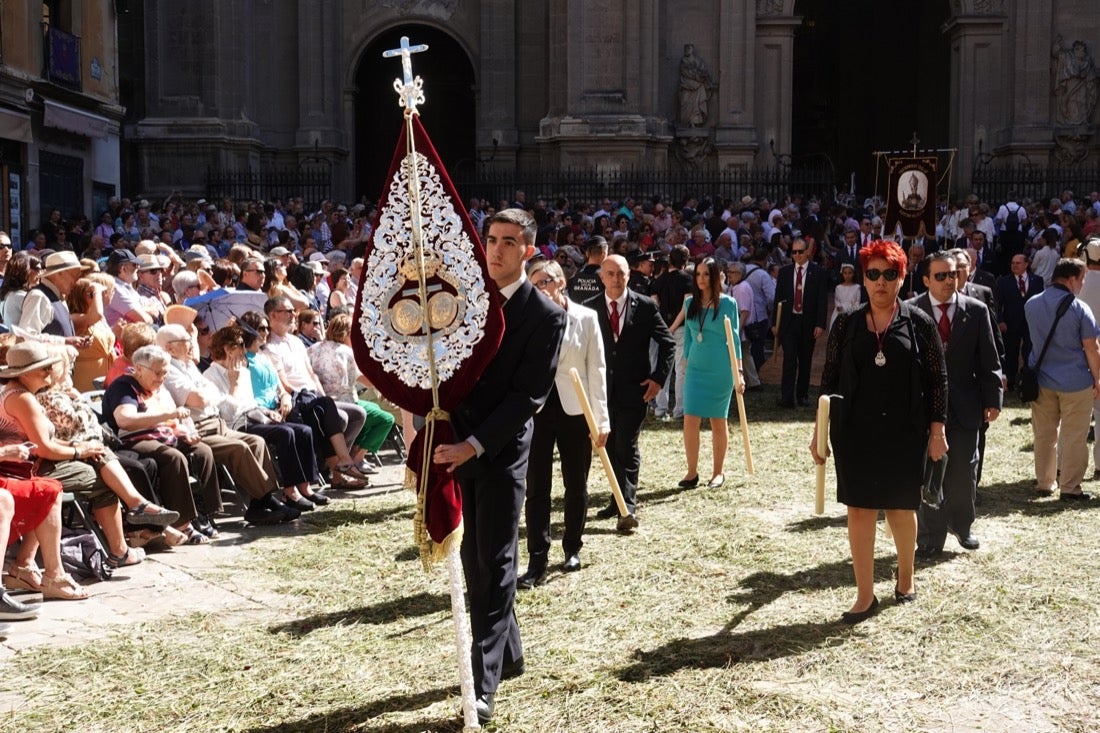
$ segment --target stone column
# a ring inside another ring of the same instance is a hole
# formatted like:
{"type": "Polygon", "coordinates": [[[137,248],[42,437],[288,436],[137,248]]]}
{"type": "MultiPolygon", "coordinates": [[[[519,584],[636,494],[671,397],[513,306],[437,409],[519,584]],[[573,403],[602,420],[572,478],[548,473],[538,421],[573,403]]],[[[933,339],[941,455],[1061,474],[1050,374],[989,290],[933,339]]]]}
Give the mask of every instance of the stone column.
{"type": "Polygon", "coordinates": [[[996,16],[961,16],[950,21],[945,28],[951,39],[951,65],[949,125],[949,141],[958,150],[954,164],[958,182],[957,191],[969,193],[973,168],[979,152],[991,152],[995,144],[992,134],[1006,125],[1001,100],[1010,94],[1005,88],[998,88],[1006,63],[1003,45],[1004,33],[1004,18],[996,16]]]}
{"type": "Polygon", "coordinates": [[[497,141],[494,164],[505,167],[515,164],[519,140],[515,107],[518,97],[516,87],[516,36],[515,3],[508,0],[481,0],[481,13],[480,102],[478,109],[477,155],[481,158],[488,158],[494,154],[493,140],[497,141]]]}
{"type": "Polygon", "coordinates": [[[779,154],[789,154],[792,148],[793,66],[794,31],[802,22],[801,16],[761,16],[756,19],[754,114],[755,127],[758,143],[755,148],[744,145],[727,153],[723,167],[734,165],[746,165],[752,160],[757,165],[766,167],[775,165],[772,148],[779,154]]]}
{"type": "Polygon", "coordinates": [[[1009,156],[1010,161],[1045,162],[1052,146],[1053,132],[1051,113],[1051,50],[1052,38],[1046,30],[1054,27],[1052,16],[1053,0],[1028,0],[1028,2],[1014,4],[1015,17],[1010,25],[1006,57],[1013,62],[1005,64],[1005,75],[984,80],[986,84],[996,84],[1002,80],[1005,85],[1004,94],[998,96],[1004,100],[1007,125],[998,131],[993,141],[987,141],[985,151],[1009,156]]]}
{"type": "Polygon", "coordinates": [[[756,39],[757,21],[757,9],[755,0],[721,0],[719,9],[720,45],[719,68],[719,86],[715,99],[717,110],[717,123],[715,138],[719,169],[748,166],[760,147],[755,118],[756,63],[757,57],[756,39]]]}
{"type": "Polygon", "coordinates": [[[659,74],[657,70],[659,32],[657,21],[658,5],[657,0],[552,0],[550,4],[551,77],[559,73],[565,79],[552,81],[548,116],[541,120],[538,142],[542,164],[552,166],[595,166],[609,168],[665,166],[670,135],[666,118],[657,114],[659,74]]]}

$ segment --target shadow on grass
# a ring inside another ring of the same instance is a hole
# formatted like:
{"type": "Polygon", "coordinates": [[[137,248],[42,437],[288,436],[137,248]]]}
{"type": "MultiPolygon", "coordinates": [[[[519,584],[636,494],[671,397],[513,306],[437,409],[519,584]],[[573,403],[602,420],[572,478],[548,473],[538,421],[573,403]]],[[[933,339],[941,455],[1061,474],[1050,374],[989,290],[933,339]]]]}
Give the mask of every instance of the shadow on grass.
{"type": "MultiPolygon", "coordinates": [[[[1100,502],[1095,498],[1089,501],[1060,501],[1057,490],[1052,497],[1039,496],[1035,488],[1035,480],[1029,479],[1024,481],[1008,483],[1004,482],[980,486],[978,490],[979,502],[976,507],[976,513],[979,520],[983,517],[1016,515],[1035,516],[1050,516],[1066,512],[1090,512],[1100,510],[1100,502]]],[[[1089,486],[1082,486],[1088,492],[1089,486]]]]}
{"type": "Polygon", "coordinates": [[[389,696],[362,707],[346,707],[295,720],[290,720],[274,725],[249,728],[247,733],[302,733],[318,731],[341,731],[346,730],[369,731],[377,733],[421,733],[426,730],[438,733],[457,733],[463,729],[458,711],[452,719],[424,720],[406,724],[386,723],[370,724],[371,719],[383,714],[395,712],[409,712],[422,709],[453,696],[457,699],[459,692],[458,687],[447,688],[437,688],[414,694],[389,696]]]}
{"type": "Polygon", "coordinates": [[[830,528],[847,527],[847,517],[845,513],[844,515],[829,515],[815,516],[796,521],[787,525],[785,531],[797,533],[816,531],[830,528]]]}
{"type": "Polygon", "coordinates": [[[271,633],[286,633],[292,636],[303,636],[322,628],[355,624],[370,624],[379,625],[391,623],[403,618],[426,616],[450,610],[450,598],[447,594],[423,592],[370,606],[326,614],[311,616],[272,626],[271,633]]]}
{"type": "Polygon", "coordinates": [[[730,626],[711,636],[692,639],[679,638],[650,651],[637,651],[634,656],[637,661],[615,673],[623,682],[643,682],[655,676],[666,676],[683,669],[699,669],[722,668],[741,663],[772,660],[807,651],[820,646],[835,646],[843,643],[843,638],[838,636],[840,625],[839,621],[784,625],[742,633],[730,633],[730,626]]]}

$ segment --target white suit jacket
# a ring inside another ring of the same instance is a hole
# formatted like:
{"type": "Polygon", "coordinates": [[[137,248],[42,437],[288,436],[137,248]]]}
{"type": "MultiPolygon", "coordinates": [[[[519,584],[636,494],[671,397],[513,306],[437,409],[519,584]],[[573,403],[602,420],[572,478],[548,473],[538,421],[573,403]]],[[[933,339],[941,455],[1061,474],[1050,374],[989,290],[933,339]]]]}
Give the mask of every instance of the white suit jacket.
{"type": "Polygon", "coordinates": [[[610,431],[606,388],[606,364],[603,342],[597,314],[593,309],[571,301],[568,305],[566,329],[559,356],[559,361],[555,381],[560,401],[566,414],[573,415],[582,414],[582,408],[573,385],[570,370],[576,368],[580,376],[592,408],[597,427],[602,431],[610,431]]]}

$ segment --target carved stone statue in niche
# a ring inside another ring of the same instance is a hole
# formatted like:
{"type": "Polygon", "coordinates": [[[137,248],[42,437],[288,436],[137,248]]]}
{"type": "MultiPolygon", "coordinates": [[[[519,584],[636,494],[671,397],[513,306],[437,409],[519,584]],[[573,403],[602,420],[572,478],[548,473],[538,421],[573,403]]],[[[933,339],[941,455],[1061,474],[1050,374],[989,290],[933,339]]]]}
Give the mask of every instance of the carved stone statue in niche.
{"type": "Polygon", "coordinates": [[[674,155],[682,170],[692,171],[703,170],[709,168],[711,155],[714,151],[714,147],[707,135],[704,133],[696,136],[681,137],[677,138],[673,151],[674,155]]]}
{"type": "Polygon", "coordinates": [[[1100,76],[1084,42],[1079,40],[1074,41],[1070,48],[1064,48],[1061,34],[1056,39],[1052,52],[1054,67],[1055,124],[1065,126],[1085,126],[1090,123],[1100,92],[1100,76]]]}
{"type": "Polygon", "coordinates": [[[706,124],[708,113],[708,98],[710,93],[717,89],[717,85],[702,59],[695,55],[695,44],[685,44],[683,56],[679,68],[679,118],[682,125],[693,127],[701,127],[706,124]]]}

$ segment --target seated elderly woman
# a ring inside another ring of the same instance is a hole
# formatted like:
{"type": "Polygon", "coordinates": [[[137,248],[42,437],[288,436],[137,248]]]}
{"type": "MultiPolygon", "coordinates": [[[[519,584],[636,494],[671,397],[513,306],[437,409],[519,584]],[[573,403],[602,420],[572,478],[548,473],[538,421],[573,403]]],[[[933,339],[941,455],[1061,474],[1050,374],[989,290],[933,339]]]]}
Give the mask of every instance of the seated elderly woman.
{"type": "MultiPolygon", "coordinates": [[[[37,475],[59,480],[67,491],[87,493],[91,501],[94,517],[101,527],[108,542],[108,563],[115,567],[140,563],[144,558],[144,551],[128,546],[124,535],[119,499],[89,463],[103,458],[106,454],[103,444],[61,440],[56,437],[56,429],[35,397],[36,393],[48,387],[53,379],[53,366],[61,357],[51,355],[44,344],[37,342],[24,342],[13,346],[7,350],[7,365],[0,369],[0,380],[5,380],[0,396],[0,444],[30,443],[34,445],[33,454],[39,459],[37,475]]],[[[134,514],[143,514],[149,507],[138,504],[134,514]]]]}
{"type": "MultiPolygon", "coordinates": [[[[157,334],[158,345],[168,353],[171,358],[164,386],[178,406],[188,408],[197,432],[219,463],[227,466],[230,474],[251,498],[246,518],[253,523],[272,523],[296,519],[300,510],[312,510],[314,504],[303,501],[292,485],[287,491],[286,505],[272,494],[278,488],[270,449],[262,437],[229,429],[220,415],[219,405],[224,398],[220,390],[202,375],[194,363],[192,338],[182,326],[171,324],[162,327],[157,334]]],[[[215,507],[207,506],[207,510],[221,512],[220,500],[215,507]]]]}
{"type": "MultiPolygon", "coordinates": [[[[87,591],[75,582],[64,570],[60,555],[62,485],[54,480],[40,477],[25,480],[21,479],[0,478],[0,551],[23,537],[23,541],[12,563],[4,573],[0,591],[0,621],[31,619],[39,614],[39,606],[22,603],[8,595],[7,590],[30,590],[42,593],[44,599],[81,600],[87,598],[87,591]],[[45,573],[36,565],[35,554],[41,548],[45,573]]],[[[30,458],[31,450],[25,443],[0,447],[0,461],[25,462],[30,458]]]]}
{"type": "Polygon", "coordinates": [[[299,507],[303,502],[294,498],[299,495],[311,505],[329,503],[329,499],[321,493],[310,490],[310,483],[319,479],[312,433],[304,424],[284,421],[284,414],[274,409],[265,409],[256,400],[244,348],[245,331],[238,326],[227,326],[214,333],[211,348],[213,363],[204,373],[204,377],[219,388],[221,394],[219,403],[222,416],[230,428],[259,436],[270,445],[284,493],[284,500],[299,507]]]}
{"type": "Polygon", "coordinates": [[[106,390],[103,400],[103,412],[107,423],[118,435],[123,445],[141,455],[156,460],[160,479],[158,488],[166,506],[180,513],[180,521],[173,526],[187,535],[189,544],[205,544],[210,539],[191,524],[198,518],[202,527],[208,526],[200,518],[189,483],[190,468],[197,479],[204,508],[209,512],[221,505],[220,491],[215,472],[215,461],[209,446],[202,442],[190,419],[190,409],[178,407],[163,385],[169,371],[170,356],[157,345],[149,345],[138,349],[133,355],[133,374],[119,376],[106,390]]]}
{"type": "Polygon", "coordinates": [[[395,423],[394,416],[375,403],[358,399],[358,389],[360,385],[368,387],[372,386],[359,370],[356,364],[350,341],[352,318],[345,313],[332,317],[323,340],[308,349],[311,363],[327,395],[339,402],[350,402],[356,404],[366,412],[365,422],[355,442],[356,449],[352,456],[354,460],[361,462],[366,453],[376,453],[380,449],[395,423]]]}

